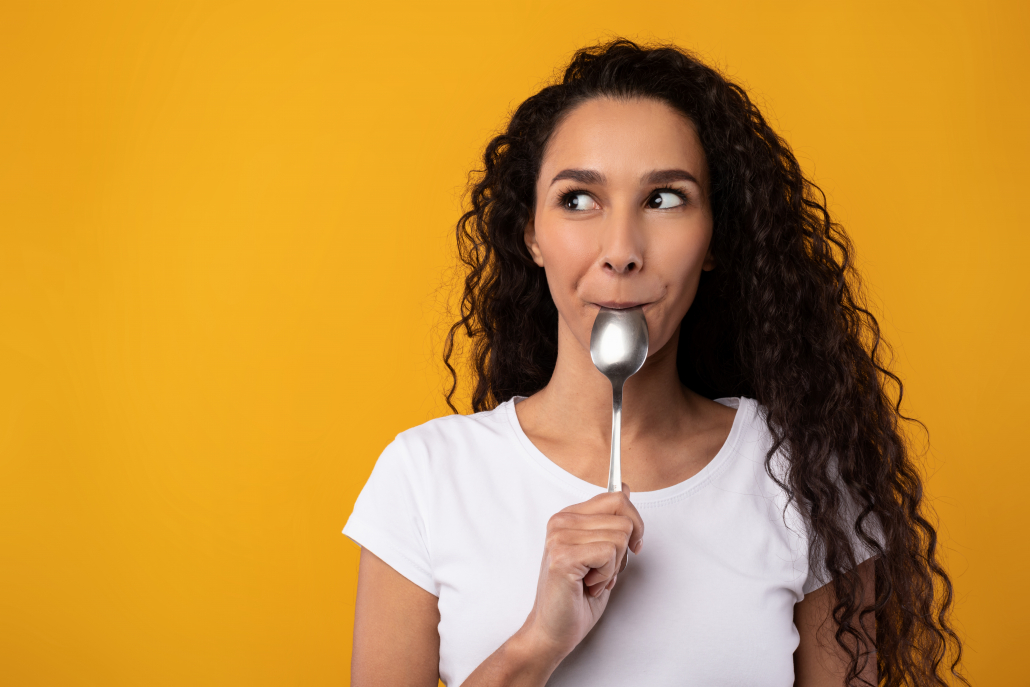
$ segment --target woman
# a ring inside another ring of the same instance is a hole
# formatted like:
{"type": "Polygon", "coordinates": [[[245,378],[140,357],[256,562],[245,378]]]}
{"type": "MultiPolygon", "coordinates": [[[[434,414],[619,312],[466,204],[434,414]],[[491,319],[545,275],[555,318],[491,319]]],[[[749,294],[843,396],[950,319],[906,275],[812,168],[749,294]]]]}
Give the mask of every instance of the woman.
{"type": "Polygon", "coordinates": [[[940,685],[957,667],[960,644],[948,624],[952,585],[936,559],[936,532],[922,515],[920,480],[899,431],[901,382],[882,365],[878,323],[861,305],[847,237],[830,219],[820,193],[741,89],[674,47],[645,48],[622,40],[576,53],[562,80],[526,100],[485,152],[485,170],[472,190],[471,208],[458,223],[459,248],[467,268],[461,319],[451,330],[445,358],[450,370],[456,334],[472,341],[473,415],[441,418],[403,433],[383,452],[343,531],[362,546],[352,671],[354,685],[562,685],[940,685]],[[612,386],[591,364],[588,338],[599,308],[642,307],[651,337],[647,362],[625,387],[622,492],[607,493],[612,386]]]}

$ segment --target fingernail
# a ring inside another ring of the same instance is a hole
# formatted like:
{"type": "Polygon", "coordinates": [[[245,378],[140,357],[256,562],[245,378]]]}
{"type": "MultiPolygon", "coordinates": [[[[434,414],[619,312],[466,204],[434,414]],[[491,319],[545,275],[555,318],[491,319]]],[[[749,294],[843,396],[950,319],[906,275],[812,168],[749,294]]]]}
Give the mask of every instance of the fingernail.
{"type": "Polygon", "coordinates": [[[643,542],[641,537],[636,543],[633,549],[634,554],[639,554],[640,551],[642,547],[643,542]]]}

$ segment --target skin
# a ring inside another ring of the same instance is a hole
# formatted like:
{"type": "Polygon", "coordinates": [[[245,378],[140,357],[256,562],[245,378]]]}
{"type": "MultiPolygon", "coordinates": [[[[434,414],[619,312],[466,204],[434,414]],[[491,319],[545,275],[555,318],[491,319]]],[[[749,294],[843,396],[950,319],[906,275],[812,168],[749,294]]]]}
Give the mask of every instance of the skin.
{"type": "MultiPolygon", "coordinates": [[[[694,298],[702,271],[718,268],[709,250],[712,222],[705,155],[692,123],[667,105],[651,100],[594,99],[573,110],[554,133],[542,160],[534,218],[525,228],[525,242],[535,262],[545,269],[550,291],[559,312],[559,347],[555,371],[547,387],[515,406],[520,423],[532,442],[559,467],[601,488],[607,485],[611,403],[611,384],[594,368],[589,355],[590,331],[599,307],[642,307],[648,323],[650,346],[647,362],[626,384],[622,433],[624,492],[600,495],[555,514],[548,523],[535,604],[523,626],[464,682],[467,687],[541,685],[601,617],[629,553],[642,550],[645,525],[629,498],[629,488],[648,492],[682,482],[703,469],[726,441],[736,410],[701,397],[679,383],[675,360],[680,323],[694,298]]],[[[360,565],[352,672],[353,685],[436,685],[439,645],[437,599],[363,549],[360,565]]],[[[802,638],[795,654],[796,685],[803,687],[840,687],[847,659],[834,640],[832,584],[811,593],[795,606],[795,623],[802,638]]],[[[873,598],[874,578],[871,560],[858,567],[868,601],[873,598]]],[[[863,674],[875,684],[874,665],[863,674]]]]}

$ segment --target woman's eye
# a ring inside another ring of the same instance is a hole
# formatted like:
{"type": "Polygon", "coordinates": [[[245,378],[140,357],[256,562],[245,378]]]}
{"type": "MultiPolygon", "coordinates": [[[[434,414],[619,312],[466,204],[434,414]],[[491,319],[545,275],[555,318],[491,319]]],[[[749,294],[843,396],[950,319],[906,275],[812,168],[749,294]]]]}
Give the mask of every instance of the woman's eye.
{"type": "Polygon", "coordinates": [[[597,209],[597,206],[593,198],[587,193],[572,193],[566,197],[563,204],[566,209],[570,210],[579,211],[597,209]]]}
{"type": "Polygon", "coordinates": [[[662,191],[654,194],[648,201],[647,206],[653,209],[662,209],[674,207],[684,204],[684,199],[679,195],[673,192],[667,191],[662,191]]]}

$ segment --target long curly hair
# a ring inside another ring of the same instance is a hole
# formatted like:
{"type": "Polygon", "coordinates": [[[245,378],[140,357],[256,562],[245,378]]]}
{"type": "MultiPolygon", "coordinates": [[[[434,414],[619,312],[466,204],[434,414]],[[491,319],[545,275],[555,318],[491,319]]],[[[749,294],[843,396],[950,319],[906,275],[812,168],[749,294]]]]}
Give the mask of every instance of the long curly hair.
{"type": "Polygon", "coordinates": [[[458,253],[466,271],[458,321],[449,329],[443,357],[452,379],[446,399],[452,410],[459,379],[458,349],[465,350],[472,378],[471,405],[474,411],[487,410],[517,395],[529,396],[547,385],[556,364],[558,317],[543,270],[534,263],[523,240],[524,226],[534,216],[536,183],[546,145],[559,123],[579,104],[596,97],[655,99],[672,107],[693,121],[709,164],[715,270],[703,273],[697,294],[681,325],[677,356],[678,373],[683,384],[706,397],[748,396],[763,404],[774,443],[766,458],[766,469],[807,516],[813,560],[821,560],[834,581],[836,640],[850,657],[847,684],[868,684],[859,676],[873,655],[881,685],[946,685],[949,677],[968,685],[960,673],[961,643],[948,621],[954,590],[938,556],[938,538],[923,502],[923,485],[899,427],[903,385],[884,360],[890,353],[875,318],[865,306],[849,238],[828,214],[824,193],[805,176],[786,142],[772,130],[743,89],[676,46],[643,46],[621,39],[578,51],[560,79],[527,99],[515,110],[505,131],[488,142],[483,159],[485,168],[471,177],[468,210],[457,223],[458,253]],[[864,605],[852,541],[856,537],[875,552],[876,594],[872,606],[864,605]],[[876,622],[875,647],[869,646],[860,622],[872,612],[876,622]],[[786,473],[773,474],[772,456],[783,448],[790,461],[786,473]]]}

